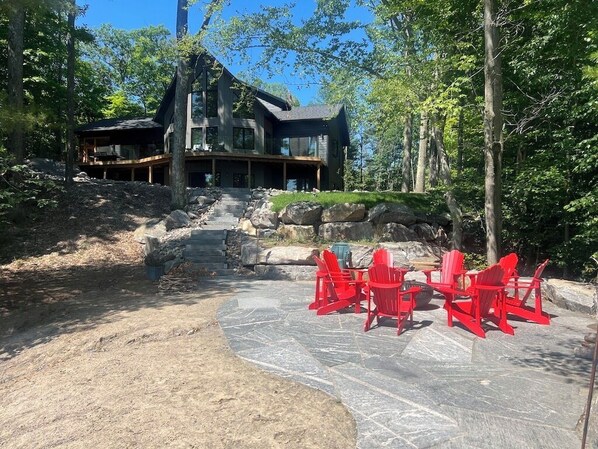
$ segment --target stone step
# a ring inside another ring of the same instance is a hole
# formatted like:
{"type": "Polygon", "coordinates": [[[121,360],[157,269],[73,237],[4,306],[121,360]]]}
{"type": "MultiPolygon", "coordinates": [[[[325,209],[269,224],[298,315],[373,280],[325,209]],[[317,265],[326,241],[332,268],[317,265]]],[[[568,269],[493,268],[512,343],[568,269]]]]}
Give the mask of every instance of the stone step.
{"type": "Polygon", "coordinates": [[[210,271],[217,270],[228,269],[228,267],[226,263],[209,263],[197,262],[193,262],[193,264],[194,268],[199,269],[203,268],[204,269],[210,271]]]}
{"type": "Polygon", "coordinates": [[[185,248],[189,247],[189,251],[198,250],[202,250],[206,249],[215,250],[222,250],[222,251],[226,250],[226,245],[223,240],[217,241],[206,239],[194,238],[192,239],[188,239],[186,242],[185,248]]]}
{"type": "Polygon", "coordinates": [[[232,277],[237,275],[236,271],[233,269],[228,268],[226,269],[218,269],[213,271],[214,274],[219,277],[232,277]]]}
{"type": "Polygon", "coordinates": [[[191,233],[191,237],[200,236],[208,238],[214,237],[220,237],[224,240],[226,237],[226,231],[224,230],[211,230],[199,229],[197,230],[192,230],[191,233]]]}
{"type": "Polygon", "coordinates": [[[201,257],[212,257],[225,256],[225,248],[215,248],[211,246],[205,245],[196,245],[186,244],[184,251],[184,255],[187,255],[201,257]]]}
{"type": "Polygon", "coordinates": [[[218,257],[208,257],[210,258],[202,257],[195,257],[192,255],[185,255],[185,260],[191,262],[200,266],[206,266],[218,268],[219,267],[227,267],[226,257],[222,256],[218,257]]]}

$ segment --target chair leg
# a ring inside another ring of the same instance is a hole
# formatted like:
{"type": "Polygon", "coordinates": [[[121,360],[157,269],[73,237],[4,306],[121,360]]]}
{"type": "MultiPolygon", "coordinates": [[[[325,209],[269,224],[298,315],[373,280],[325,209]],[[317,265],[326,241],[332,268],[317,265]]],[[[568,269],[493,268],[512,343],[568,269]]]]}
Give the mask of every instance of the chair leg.
{"type": "Polygon", "coordinates": [[[334,311],[337,311],[348,307],[352,305],[349,301],[343,300],[339,300],[341,301],[336,301],[319,308],[317,311],[317,315],[324,315],[334,311]]]}
{"type": "Polygon", "coordinates": [[[454,298],[452,294],[445,294],[445,308],[447,311],[447,323],[448,327],[452,327],[453,325],[453,300],[454,298]]]}
{"type": "Polygon", "coordinates": [[[313,302],[309,304],[308,308],[309,310],[313,310],[317,309],[321,306],[322,296],[322,289],[321,285],[322,283],[320,277],[316,277],[316,284],[314,301],[313,302]]]}
{"type": "Polygon", "coordinates": [[[370,330],[372,322],[373,322],[374,318],[377,318],[377,314],[376,313],[371,311],[368,309],[366,320],[364,326],[364,332],[366,332],[370,330]]]}

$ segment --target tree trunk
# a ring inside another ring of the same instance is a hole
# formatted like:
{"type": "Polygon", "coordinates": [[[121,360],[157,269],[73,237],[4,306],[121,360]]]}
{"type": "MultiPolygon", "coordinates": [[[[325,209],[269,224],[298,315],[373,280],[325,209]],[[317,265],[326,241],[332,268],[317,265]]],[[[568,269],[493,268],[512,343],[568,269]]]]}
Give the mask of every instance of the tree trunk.
{"type": "MultiPolygon", "coordinates": [[[[187,101],[190,72],[188,54],[179,46],[179,55],[177,64],[174,109],[174,133],[171,164],[172,164],[171,193],[171,210],[183,209],[187,206],[185,175],[185,154],[187,119],[187,101]]],[[[178,0],[177,7],[176,33],[178,42],[180,45],[187,34],[188,22],[188,0],[178,0]]]]}
{"type": "Polygon", "coordinates": [[[445,199],[451,215],[453,228],[452,233],[452,249],[462,250],[463,230],[462,232],[463,219],[461,210],[454,194],[452,179],[448,157],[444,145],[444,133],[445,119],[435,114],[433,122],[433,134],[436,145],[440,169],[439,170],[440,177],[446,187],[445,199]]]}
{"type": "Polygon", "coordinates": [[[500,242],[502,227],[501,198],[501,175],[502,169],[501,164],[503,141],[502,128],[503,124],[502,115],[502,85],[501,62],[499,47],[499,34],[496,24],[496,0],[484,0],[485,76],[484,142],[485,176],[485,204],[486,226],[487,260],[488,264],[497,263],[500,256],[500,242]]]}
{"type": "Polygon", "coordinates": [[[417,168],[416,179],[415,192],[420,193],[424,193],[425,189],[425,180],[426,160],[428,144],[428,119],[427,114],[424,110],[421,115],[419,137],[419,146],[417,168]]]}
{"type": "Polygon", "coordinates": [[[458,124],[457,133],[457,174],[461,175],[463,168],[464,139],[464,113],[463,102],[462,100],[461,105],[459,112],[458,124]]]}
{"type": "Polygon", "coordinates": [[[75,62],[76,58],[75,51],[75,29],[76,7],[76,0],[71,0],[70,8],[68,14],[68,31],[67,54],[67,130],[65,177],[65,181],[68,186],[73,183],[73,174],[74,156],[76,151],[74,130],[75,126],[74,113],[74,97],[75,75],[75,62]]]}
{"type": "Polygon", "coordinates": [[[430,187],[436,187],[438,184],[438,158],[436,148],[436,143],[433,133],[429,135],[428,142],[428,147],[429,155],[428,159],[429,167],[429,183],[430,187]]]}
{"type": "Polygon", "coordinates": [[[402,181],[401,192],[409,192],[411,183],[411,161],[412,139],[412,128],[413,116],[409,111],[405,117],[404,127],[403,150],[402,173],[402,181]]]}
{"type": "Polygon", "coordinates": [[[13,155],[17,164],[22,164],[25,156],[24,147],[24,134],[23,111],[24,100],[23,81],[24,28],[25,22],[25,12],[24,7],[21,1],[14,1],[9,8],[8,39],[8,54],[7,65],[8,75],[7,79],[8,101],[8,105],[9,109],[16,118],[9,132],[7,144],[9,150],[13,155]]]}

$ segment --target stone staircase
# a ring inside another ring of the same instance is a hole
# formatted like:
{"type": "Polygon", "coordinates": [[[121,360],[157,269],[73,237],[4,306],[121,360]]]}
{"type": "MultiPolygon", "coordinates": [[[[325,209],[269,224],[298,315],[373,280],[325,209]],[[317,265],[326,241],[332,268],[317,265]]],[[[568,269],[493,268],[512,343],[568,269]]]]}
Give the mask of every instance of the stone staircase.
{"type": "Polygon", "coordinates": [[[228,267],[226,259],[226,244],[227,232],[236,226],[245,209],[246,205],[250,198],[250,191],[246,189],[222,189],[222,198],[215,205],[204,226],[200,229],[192,231],[191,236],[186,242],[183,257],[185,261],[192,262],[197,268],[202,268],[221,276],[234,274],[234,270],[228,267]]]}

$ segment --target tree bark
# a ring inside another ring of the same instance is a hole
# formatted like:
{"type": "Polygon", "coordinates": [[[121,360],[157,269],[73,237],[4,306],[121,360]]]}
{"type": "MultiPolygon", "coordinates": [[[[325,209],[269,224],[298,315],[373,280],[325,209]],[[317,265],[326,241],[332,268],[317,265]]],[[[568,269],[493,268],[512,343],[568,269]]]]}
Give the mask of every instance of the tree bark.
{"type": "Polygon", "coordinates": [[[425,193],[425,180],[426,160],[428,145],[428,118],[427,114],[424,110],[421,114],[420,122],[419,141],[419,146],[417,168],[416,177],[415,192],[420,193],[425,193]]]}
{"type": "Polygon", "coordinates": [[[177,8],[176,34],[179,45],[179,55],[177,63],[174,109],[174,132],[171,165],[172,163],[171,194],[171,209],[173,210],[185,208],[187,204],[185,174],[185,154],[187,119],[187,104],[188,90],[190,74],[189,61],[187,52],[182,49],[182,42],[187,34],[188,24],[188,0],[178,0],[177,8]]]}
{"type": "Polygon", "coordinates": [[[459,112],[458,124],[457,133],[457,174],[461,175],[463,168],[464,141],[464,113],[463,102],[462,100],[461,105],[459,112]]]}
{"type": "Polygon", "coordinates": [[[76,148],[74,130],[75,126],[74,99],[75,75],[75,63],[76,59],[75,48],[75,29],[76,7],[76,0],[71,0],[68,15],[67,67],[67,135],[66,150],[65,181],[68,186],[73,183],[73,171],[74,159],[76,148]]]}
{"type": "Polygon", "coordinates": [[[445,119],[435,114],[433,122],[433,134],[436,145],[439,163],[439,171],[440,177],[446,187],[445,198],[452,220],[452,238],[451,247],[458,250],[462,250],[463,230],[463,221],[462,212],[454,194],[452,179],[448,157],[444,145],[444,133],[445,119]]]}
{"type": "Polygon", "coordinates": [[[406,114],[404,124],[403,152],[402,171],[402,179],[401,192],[409,192],[411,189],[411,161],[412,139],[412,133],[413,117],[410,112],[406,114]]]}
{"type": "Polygon", "coordinates": [[[429,170],[429,183],[430,187],[436,187],[438,184],[438,158],[436,148],[436,142],[432,132],[428,139],[428,150],[429,158],[428,156],[429,170]]]}
{"type": "Polygon", "coordinates": [[[23,78],[24,40],[25,11],[21,1],[14,1],[9,7],[8,42],[8,58],[7,63],[8,75],[7,79],[8,101],[8,106],[12,113],[16,118],[9,132],[7,144],[9,150],[13,155],[17,164],[23,164],[25,154],[24,147],[24,134],[23,111],[24,101],[23,78]]]}
{"type": "Polygon", "coordinates": [[[502,129],[503,124],[502,111],[502,85],[501,62],[499,44],[499,32],[496,25],[496,0],[484,0],[484,20],[485,64],[484,70],[485,80],[484,136],[485,182],[486,247],[488,264],[496,264],[500,257],[500,241],[502,230],[501,193],[502,187],[501,183],[503,138],[502,129]]]}
{"type": "MultiPolygon", "coordinates": [[[[172,166],[171,191],[171,209],[184,209],[187,204],[185,170],[185,156],[187,121],[187,109],[191,71],[188,49],[184,49],[182,43],[188,32],[188,14],[189,0],[177,0],[177,11],[176,34],[179,45],[179,55],[177,65],[174,110],[174,130],[172,156],[171,162],[172,166]]],[[[199,36],[207,28],[215,11],[219,8],[224,0],[212,0],[207,7],[203,21],[198,32],[199,36]]]]}

